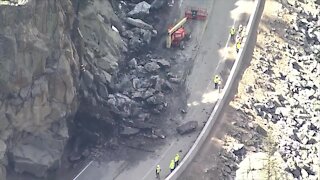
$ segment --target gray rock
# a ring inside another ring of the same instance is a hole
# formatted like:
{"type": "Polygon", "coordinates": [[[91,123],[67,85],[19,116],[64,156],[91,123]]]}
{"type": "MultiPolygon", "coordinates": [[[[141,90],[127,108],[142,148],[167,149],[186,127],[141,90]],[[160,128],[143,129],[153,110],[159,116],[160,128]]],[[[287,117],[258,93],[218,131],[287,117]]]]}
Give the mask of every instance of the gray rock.
{"type": "Polygon", "coordinates": [[[44,133],[38,136],[29,136],[26,138],[19,144],[13,147],[12,152],[12,159],[14,166],[15,171],[19,173],[27,172],[32,174],[38,177],[46,177],[46,172],[50,167],[57,166],[61,157],[64,146],[66,142],[65,138],[58,137],[54,137],[49,133],[44,133]]]}
{"type": "Polygon", "coordinates": [[[141,2],[137,4],[136,5],[133,10],[128,13],[129,16],[134,17],[144,17],[144,16],[149,14],[149,10],[151,6],[151,5],[144,1],[141,2]]]}
{"type": "Polygon", "coordinates": [[[267,135],[267,131],[259,125],[258,124],[255,128],[256,132],[260,134],[261,134],[261,135],[266,137],[267,135]]]}
{"type": "Polygon", "coordinates": [[[153,62],[150,62],[146,64],[145,63],[144,67],[146,71],[153,73],[153,72],[157,72],[160,68],[160,67],[157,63],[153,62]]]}
{"type": "MultiPolygon", "coordinates": [[[[1,132],[5,130],[9,127],[10,124],[8,119],[5,114],[1,114],[0,117],[0,132],[1,132]]],[[[1,160],[1,155],[0,158],[1,160]]]]}
{"type": "Polygon", "coordinates": [[[170,62],[164,59],[159,59],[155,61],[161,66],[159,67],[166,68],[170,68],[170,62]]]}
{"type": "Polygon", "coordinates": [[[134,37],[134,33],[132,31],[128,30],[127,30],[123,32],[122,35],[123,36],[129,39],[130,39],[134,37]]]}
{"type": "Polygon", "coordinates": [[[104,84],[100,83],[98,85],[98,92],[99,96],[100,96],[105,99],[109,98],[108,97],[108,90],[106,86],[104,84]]]}
{"type": "Polygon", "coordinates": [[[288,117],[290,114],[291,108],[289,107],[277,107],[275,111],[276,116],[277,115],[281,115],[285,117],[288,117]]]}
{"type": "Polygon", "coordinates": [[[187,122],[181,125],[176,128],[177,132],[181,135],[187,134],[192,132],[195,131],[198,126],[198,122],[196,121],[191,121],[187,122]]]}
{"type": "Polygon", "coordinates": [[[145,45],[142,39],[138,37],[134,36],[136,37],[131,38],[129,41],[129,46],[130,50],[134,51],[138,51],[145,45]]]}
{"type": "Polygon", "coordinates": [[[177,84],[181,83],[182,79],[177,77],[171,77],[173,78],[169,78],[169,81],[173,83],[177,84]]]}
{"type": "Polygon", "coordinates": [[[156,94],[150,97],[146,100],[148,104],[153,105],[160,105],[164,103],[165,102],[165,98],[163,94],[161,93],[157,93],[159,94],[156,94]]]}
{"type": "Polygon", "coordinates": [[[173,88],[171,84],[167,81],[166,81],[162,84],[161,89],[164,91],[173,91],[173,88]]]}
{"type": "Polygon", "coordinates": [[[122,131],[120,131],[120,135],[125,136],[129,136],[138,134],[140,131],[139,129],[130,127],[124,126],[122,131]]]}
{"type": "Polygon", "coordinates": [[[127,23],[136,27],[137,27],[144,29],[153,31],[152,30],[154,29],[152,25],[146,23],[140,19],[136,19],[132,18],[128,17],[130,18],[126,18],[125,21],[127,23]]]}
{"type": "Polygon", "coordinates": [[[167,2],[167,0],[154,0],[152,3],[150,8],[153,9],[155,9],[156,10],[161,8],[164,7],[164,6],[167,2]]]}
{"type": "Polygon", "coordinates": [[[146,44],[150,44],[152,36],[152,33],[148,30],[144,30],[142,29],[141,33],[142,31],[142,38],[145,43],[146,41],[146,44]]]}
{"type": "Polygon", "coordinates": [[[20,89],[20,94],[19,94],[22,99],[24,99],[28,97],[29,95],[30,97],[31,90],[30,86],[27,86],[20,89]]]}
{"type": "Polygon", "coordinates": [[[3,160],[7,149],[6,143],[5,145],[5,141],[4,143],[0,138],[0,165],[3,160]]]}
{"type": "Polygon", "coordinates": [[[128,62],[128,66],[133,69],[135,69],[137,66],[137,60],[134,58],[133,58],[128,62]]]}
{"type": "Polygon", "coordinates": [[[95,77],[94,77],[98,82],[103,83],[110,84],[112,79],[112,78],[111,74],[110,74],[103,70],[99,70],[98,72],[95,72],[95,77]]]}
{"type": "Polygon", "coordinates": [[[112,57],[108,57],[107,56],[97,59],[97,67],[99,67],[107,72],[113,72],[118,68],[118,64],[116,59],[112,59],[112,57]]]}
{"type": "Polygon", "coordinates": [[[84,86],[91,87],[92,87],[93,83],[93,79],[94,79],[93,75],[88,71],[83,71],[82,74],[83,72],[83,76],[82,76],[84,84],[86,85],[84,86]]]}
{"type": "Polygon", "coordinates": [[[0,165],[0,179],[2,180],[6,180],[7,175],[6,174],[6,170],[5,165],[4,167],[1,163],[0,165]]]}

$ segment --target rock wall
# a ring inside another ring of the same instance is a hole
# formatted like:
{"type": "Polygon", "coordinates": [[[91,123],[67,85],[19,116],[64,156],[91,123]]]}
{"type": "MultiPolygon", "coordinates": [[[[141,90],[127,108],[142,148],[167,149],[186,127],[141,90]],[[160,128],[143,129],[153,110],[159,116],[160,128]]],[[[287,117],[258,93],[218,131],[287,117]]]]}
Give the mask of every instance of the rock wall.
{"type": "Polygon", "coordinates": [[[60,159],[69,136],[67,121],[72,119],[78,108],[79,104],[78,91],[88,101],[96,105],[98,100],[108,96],[107,86],[111,79],[111,73],[117,69],[117,62],[125,48],[125,44],[121,39],[119,33],[112,30],[111,22],[117,22],[118,20],[108,1],[81,1],[79,15],[77,19],[78,1],[64,0],[24,0],[22,1],[1,1],[0,6],[0,142],[0,180],[5,179],[5,167],[8,162],[12,162],[16,172],[27,172],[40,177],[46,176],[46,171],[59,165],[60,159]]]}
{"type": "Polygon", "coordinates": [[[21,172],[27,171],[39,176],[43,176],[48,168],[58,164],[61,155],[68,136],[68,130],[66,124],[66,120],[74,114],[77,108],[76,89],[76,79],[79,73],[78,66],[78,57],[69,34],[73,23],[73,11],[71,2],[66,0],[56,1],[48,1],[32,0],[21,6],[0,6],[0,82],[1,86],[0,93],[0,144],[5,144],[1,147],[0,152],[7,152],[4,157],[9,154],[16,171],[21,172]]]}

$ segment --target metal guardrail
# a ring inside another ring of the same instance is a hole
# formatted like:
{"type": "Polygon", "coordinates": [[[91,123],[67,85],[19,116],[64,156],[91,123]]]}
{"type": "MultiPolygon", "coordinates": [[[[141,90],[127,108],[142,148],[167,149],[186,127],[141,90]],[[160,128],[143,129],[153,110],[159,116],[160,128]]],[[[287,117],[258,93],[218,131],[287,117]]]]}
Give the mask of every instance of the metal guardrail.
{"type": "Polygon", "coordinates": [[[243,40],[243,45],[240,50],[238,54],[227,81],[225,87],[222,92],[221,99],[219,99],[208,120],[205,126],[197,138],[195,142],[191,148],[183,159],[179,165],[165,180],[176,180],[182,173],[187,167],[194,158],[205,141],[217,119],[220,115],[222,113],[222,109],[227,102],[227,98],[231,90],[232,85],[235,81],[239,71],[242,63],[244,59],[245,53],[248,47],[249,42],[248,40],[252,33],[254,25],[254,21],[256,20],[261,4],[261,0],[256,0],[255,10],[253,12],[249,20],[247,27],[245,36],[243,40]]]}

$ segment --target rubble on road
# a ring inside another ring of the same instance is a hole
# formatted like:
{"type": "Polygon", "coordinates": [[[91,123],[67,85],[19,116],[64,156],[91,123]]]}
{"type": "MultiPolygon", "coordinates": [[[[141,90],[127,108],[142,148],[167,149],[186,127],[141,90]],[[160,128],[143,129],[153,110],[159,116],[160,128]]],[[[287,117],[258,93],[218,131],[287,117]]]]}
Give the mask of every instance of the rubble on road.
{"type": "Polygon", "coordinates": [[[181,135],[187,134],[192,132],[195,131],[198,126],[198,122],[196,121],[191,121],[187,122],[181,125],[176,128],[177,132],[181,135]]]}

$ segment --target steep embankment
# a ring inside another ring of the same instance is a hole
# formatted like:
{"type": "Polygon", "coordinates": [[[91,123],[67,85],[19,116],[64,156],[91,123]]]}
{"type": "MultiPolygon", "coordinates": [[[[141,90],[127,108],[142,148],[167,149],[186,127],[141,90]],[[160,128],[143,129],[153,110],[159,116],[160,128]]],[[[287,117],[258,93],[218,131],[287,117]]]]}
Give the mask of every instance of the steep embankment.
{"type": "Polygon", "coordinates": [[[227,139],[228,151],[232,156],[231,161],[239,163],[237,168],[232,168],[234,172],[238,168],[235,179],[241,180],[256,179],[303,179],[308,180],[320,178],[319,154],[320,140],[319,132],[320,128],[319,114],[320,92],[320,32],[319,5],[314,1],[280,1],[271,0],[266,2],[264,14],[259,26],[258,37],[251,64],[245,72],[239,85],[237,95],[230,105],[243,114],[233,123],[237,128],[236,132],[232,131],[227,139]]]}
{"type": "Polygon", "coordinates": [[[106,96],[107,91],[106,87],[112,73],[117,67],[117,62],[121,55],[121,51],[126,48],[119,34],[111,30],[111,22],[118,22],[108,1],[98,2],[99,6],[89,2],[77,22],[75,19],[75,9],[78,1],[64,0],[50,1],[52,0],[6,1],[2,0],[0,4],[0,138],[0,180],[5,179],[5,167],[10,161],[17,172],[28,172],[37,176],[44,176],[47,169],[58,166],[66,142],[69,137],[67,121],[73,119],[79,104],[77,93],[81,87],[84,97],[90,100],[106,96]],[[79,78],[81,63],[91,70],[82,74],[83,78],[79,78]]]}

